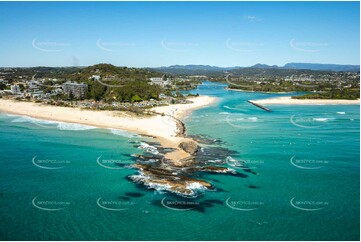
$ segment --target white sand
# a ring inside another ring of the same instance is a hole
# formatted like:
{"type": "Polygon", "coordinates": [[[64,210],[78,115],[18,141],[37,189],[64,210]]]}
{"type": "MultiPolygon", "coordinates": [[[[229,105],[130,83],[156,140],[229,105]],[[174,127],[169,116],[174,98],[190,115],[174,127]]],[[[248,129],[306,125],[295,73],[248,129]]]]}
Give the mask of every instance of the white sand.
{"type": "Polygon", "coordinates": [[[166,106],[157,107],[152,109],[152,110],[157,112],[159,113],[163,113],[167,115],[171,115],[179,119],[181,119],[192,111],[201,107],[206,106],[216,101],[218,99],[214,97],[204,96],[200,96],[198,97],[189,98],[188,100],[192,101],[194,103],[186,104],[177,104],[166,106]]]}
{"type": "MultiPolygon", "coordinates": [[[[156,137],[162,145],[162,146],[176,148],[180,142],[185,139],[181,137],[175,137],[177,129],[175,120],[167,116],[137,117],[126,112],[114,111],[103,111],[83,110],[78,108],[62,107],[47,105],[38,103],[17,101],[4,99],[0,99],[0,111],[8,113],[31,117],[41,119],[81,124],[104,128],[108,128],[124,130],[140,134],[144,134],[156,137]]],[[[178,104],[154,108],[153,111],[173,115],[178,118],[181,118],[192,110],[208,105],[216,101],[216,98],[205,96],[202,96],[189,99],[194,102],[190,104],[178,104]]],[[[179,150],[169,156],[174,159],[180,159],[189,155],[184,152],[179,150]]]]}
{"type": "Polygon", "coordinates": [[[292,99],[291,96],[285,96],[283,97],[271,98],[267,99],[251,100],[249,100],[257,104],[263,105],[272,104],[296,105],[360,105],[360,100],[348,100],[328,99],[292,99]]]}

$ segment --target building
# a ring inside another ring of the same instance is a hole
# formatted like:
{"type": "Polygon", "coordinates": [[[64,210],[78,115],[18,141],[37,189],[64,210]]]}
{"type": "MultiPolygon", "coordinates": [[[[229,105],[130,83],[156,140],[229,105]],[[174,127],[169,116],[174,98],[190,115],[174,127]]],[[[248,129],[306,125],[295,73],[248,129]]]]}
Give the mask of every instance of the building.
{"type": "Polygon", "coordinates": [[[160,93],[162,94],[159,94],[158,98],[161,99],[167,98],[167,94],[166,96],[164,93],[160,93]]]}
{"type": "Polygon", "coordinates": [[[88,85],[83,83],[79,83],[69,82],[69,81],[65,83],[62,86],[64,93],[70,96],[72,95],[76,98],[78,99],[84,97],[85,97],[86,94],[88,89],[88,85]]]}
{"type": "Polygon", "coordinates": [[[161,77],[152,77],[154,78],[150,78],[151,82],[150,84],[154,85],[153,84],[159,85],[163,87],[171,83],[170,82],[169,80],[163,80],[163,78],[161,77]]]}
{"type": "Polygon", "coordinates": [[[90,79],[94,81],[99,81],[100,80],[100,76],[98,75],[93,75],[88,79],[90,79]]]}
{"type": "Polygon", "coordinates": [[[31,97],[35,99],[42,99],[44,97],[44,93],[42,91],[38,90],[39,91],[34,91],[31,93],[31,97]]]}
{"type": "Polygon", "coordinates": [[[39,87],[37,82],[33,80],[31,80],[27,82],[28,88],[31,90],[35,90],[35,91],[39,90],[39,87]]]}
{"type": "Polygon", "coordinates": [[[22,93],[20,92],[20,88],[19,85],[15,84],[13,85],[11,85],[10,88],[12,94],[15,95],[22,93]]]}

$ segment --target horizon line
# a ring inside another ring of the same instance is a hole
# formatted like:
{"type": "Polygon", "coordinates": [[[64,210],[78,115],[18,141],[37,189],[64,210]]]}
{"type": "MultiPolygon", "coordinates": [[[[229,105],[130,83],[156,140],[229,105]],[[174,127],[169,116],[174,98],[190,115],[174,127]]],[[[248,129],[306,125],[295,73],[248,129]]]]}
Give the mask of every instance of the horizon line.
{"type": "Polygon", "coordinates": [[[283,67],[287,64],[297,63],[298,64],[308,64],[329,65],[350,66],[359,66],[360,68],[360,64],[344,64],[326,63],[322,63],[300,62],[288,62],[282,65],[271,64],[259,63],[254,64],[250,66],[223,66],[204,64],[174,64],[158,66],[145,66],[139,67],[123,65],[116,65],[111,63],[99,62],[101,63],[97,63],[88,65],[82,65],[74,66],[76,65],[64,66],[48,66],[44,65],[32,66],[1,66],[0,68],[31,68],[42,67],[61,68],[65,68],[76,67],[76,68],[92,66],[100,64],[109,64],[118,67],[139,68],[158,68],[176,66],[205,66],[223,68],[243,68],[252,67],[256,65],[266,65],[271,67],[275,66],[276,67],[283,67]]]}

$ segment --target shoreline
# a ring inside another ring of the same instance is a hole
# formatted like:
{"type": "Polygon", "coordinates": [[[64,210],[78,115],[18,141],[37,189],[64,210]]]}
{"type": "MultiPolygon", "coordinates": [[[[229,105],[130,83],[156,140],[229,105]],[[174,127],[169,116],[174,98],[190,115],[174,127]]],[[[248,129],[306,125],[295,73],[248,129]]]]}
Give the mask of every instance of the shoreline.
{"type": "Polygon", "coordinates": [[[206,96],[201,96],[187,99],[193,102],[189,104],[177,104],[152,108],[151,110],[160,113],[167,114],[164,116],[158,115],[147,117],[138,117],[122,111],[111,111],[89,110],[77,108],[53,106],[40,103],[28,102],[4,99],[0,99],[0,112],[47,120],[93,126],[98,128],[115,129],[124,130],[141,135],[152,136],[164,147],[175,148],[175,151],[166,154],[166,158],[174,160],[179,160],[191,156],[177,147],[181,142],[190,140],[191,139],[177,136],[177,121],[166,115],[171,115],[179,119],[183,118],[194,110],[207,106],[216,102],[217,98],[206,96]]]}
{"type": "Polygon", "coordinates": [[[294,99],[293,100],[291,96],[281,96],[283,97],[269,98],[267,99],[249,100],[257,104],[262,105],[274,105],[272,104],[279,105],[360,105],[360,100],[355,100],[335,99],[294,99]]]}

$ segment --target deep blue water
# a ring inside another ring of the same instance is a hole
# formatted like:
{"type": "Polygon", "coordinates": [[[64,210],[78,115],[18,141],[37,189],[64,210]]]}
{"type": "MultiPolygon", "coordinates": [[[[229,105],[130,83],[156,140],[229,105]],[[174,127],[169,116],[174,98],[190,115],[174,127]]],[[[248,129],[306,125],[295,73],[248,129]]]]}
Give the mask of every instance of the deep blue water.
{"type": "Polygon", "coordinates": [[[248,99],[266,98],[280,95],[224,91],[224,85],[206,82],[191,92],[220,97],[220,102],[196,111],[185,119],[188,134],[205,136],[222,141],[216,146],[237,152],[228,159],[241,160],[251,167],[253,174],[236,167],[245,177],[206,174],[203,178],[218,187],[217,191],[210,191],[191,201],[197,205],[196,209],[173,209],[164,205],[164,201],[178,198],[170,194],[146,189],[127,180],[126,176],[137,173],[132,169],[119,169],[112,163],[133,164],[135,159],[129,155],[143,152],[137,147],[140,141],[151,141],[125,133],[113,133],[109,130],[47,122],[16,116],[0,114],[0,214],[2,223],[0,234],[2,240],[359,240],[359,232],[360,133],[360,114],[358,105],[336,105],[302,106],[275,105],[269,106],[274,112],[266,112],[248,103],[248,99]]]}

